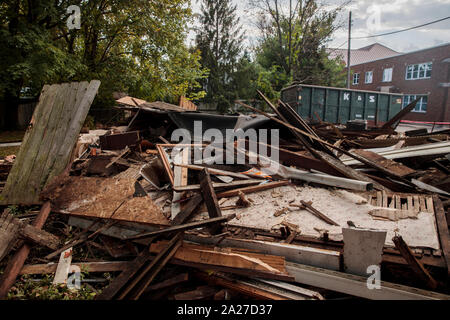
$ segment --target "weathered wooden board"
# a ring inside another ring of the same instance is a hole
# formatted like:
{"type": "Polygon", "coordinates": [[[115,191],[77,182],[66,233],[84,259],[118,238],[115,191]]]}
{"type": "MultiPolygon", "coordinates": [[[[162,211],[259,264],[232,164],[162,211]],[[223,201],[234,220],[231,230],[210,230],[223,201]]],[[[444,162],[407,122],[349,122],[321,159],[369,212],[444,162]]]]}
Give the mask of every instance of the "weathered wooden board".
{"type": "Polygon", "coordinates": [[[411,174],[415,173],[416,171],[398,162],[392,161],[394,160],[387,159],[377,153],[361,149],[357,149],[352,152],[371,160],[376,163],[382,167],[393,172],[401,177],[411,174]]]}
{"type": "Polygon", "coordinates": [[[4,189],[0,197],[0,204],[14,204],[25,205],[40,204],[39,194],[48,183],[62,172],[69,162],[72,151],[93,100],[100,85],[100,81],[94,80],[86,82],[45,85],[42,91],[29,126],[26,132],[16,159],[9,175],[4,189]]]}

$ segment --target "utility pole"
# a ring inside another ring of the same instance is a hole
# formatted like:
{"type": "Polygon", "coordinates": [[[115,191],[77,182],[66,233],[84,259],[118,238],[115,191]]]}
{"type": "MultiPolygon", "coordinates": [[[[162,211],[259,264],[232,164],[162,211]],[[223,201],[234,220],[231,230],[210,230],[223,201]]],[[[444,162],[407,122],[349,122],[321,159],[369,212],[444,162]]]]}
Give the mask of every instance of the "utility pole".
{"type": "Polygon", "coordinates": [[[349,14],[348,33],[348,44],[347,63],[347,87],[349,90],[350,86],[350,79],[351,75],[350,70],[350,64],[351,46],[351,29],[352,21],[351,16],[352,14],[350,10],[349,14]]]}

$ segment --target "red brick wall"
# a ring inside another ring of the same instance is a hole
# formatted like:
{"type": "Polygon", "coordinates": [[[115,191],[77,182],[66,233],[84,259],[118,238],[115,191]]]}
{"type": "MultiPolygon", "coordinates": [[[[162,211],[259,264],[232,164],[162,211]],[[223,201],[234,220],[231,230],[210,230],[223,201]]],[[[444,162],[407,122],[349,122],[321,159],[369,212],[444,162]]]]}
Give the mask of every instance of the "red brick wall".
{"type": "Polygon", "coordinates": [[[355,85],[351,84],[351,89],[369,90],[380,91],[381,86],[391,86],[390,92],[397,92],[407,94],[425,94],[429,93],[426,113],[420,112],[411,112],[403,119],[417,121],[441,121],[450,122],[450,88],[440,86],[441,83],[450,83],[450,62],[443,62],[444,59],[450,59],[450,44],[389,58],[357,65],[351,67],[352,73],[360,73],[359,85],[355,85]],[[406,80],[406,66],[412,64],[425,63],[432,62],[432,67],[431,78],[427,79],[410,80],[406,80]],[[383,69],[393,67],[392,82],[382,82],[383,69]],[[371,84],[365,84],[365,71],[373,71],[373,79],[371,84]]]}

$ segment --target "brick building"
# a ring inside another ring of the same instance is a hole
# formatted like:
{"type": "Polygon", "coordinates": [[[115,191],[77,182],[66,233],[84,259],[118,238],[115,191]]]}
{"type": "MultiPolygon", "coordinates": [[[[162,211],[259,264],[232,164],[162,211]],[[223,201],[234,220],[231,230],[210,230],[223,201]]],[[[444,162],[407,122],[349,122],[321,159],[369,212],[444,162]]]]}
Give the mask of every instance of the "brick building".
{"type": "MultiPolygon", "coordinates": [[[[417,97],[422,96],[421,101],[417,104],[415,109],[404,118],[407,120],[429,122],[450,122],[450,99],[449,95],[450,85],[450,43],[407,53],[395,53],[379,47],[379,44],[370,46],[376,46],[379,56],[376,60],[366,56],[365,60],[359,56],[357,61],[351,60],[351,89],[367,90],[387,92],[404,93],[403,106],[405,106],[417,97]]],[[[364,52],[360,51],[367,47],[352,51],[357,51],[356,55],[364,56],[364,52]]],[[[375,56],[372,51],[372,58],[375,56]]]]}

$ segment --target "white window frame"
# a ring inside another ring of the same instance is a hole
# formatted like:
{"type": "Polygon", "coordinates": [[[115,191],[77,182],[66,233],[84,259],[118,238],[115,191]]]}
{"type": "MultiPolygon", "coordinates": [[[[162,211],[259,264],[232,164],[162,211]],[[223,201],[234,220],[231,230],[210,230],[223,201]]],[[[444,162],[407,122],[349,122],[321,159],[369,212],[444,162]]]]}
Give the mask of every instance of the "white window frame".
{"type": "Polygon", "coordinates": [[[352,84],[354,85],[358,85],[359,84],[360,74],[358,73],[354,73],[353,76],[352,84]],[[356,79],[356,83],[355,81],[356,79]]]}
{"type": "Polygon", "coordinates": [[[392,82],[393,70],[393,68],[391,67],[389,68],[385,68],[383,69],[382,82],[392,82]],[[390,70],[390,76],[388,80],[388,77],[386,77],[386,71],[389,70],[390,70]]]}
{"type": "Polygon", "coordinates": [[[407,95],[407,94],[403,96],[402,107],[402,109],[419,97],[426,98],[424,99],[419,100],[415,107],[411,112],[424,113],[428,112],[427,111],[428,101],[428,95],[419,94],[415,95],[407,95]],[[424,109],[425,106],[425,111],[424,109]]]}
{"type": "Polygon", "coordinates": [[[373,82],[373,71],[366,71],[365,74],[365,84],[369,84],[373,82]],[[370,75],[370,77],[367,76],[370,75]],[[367,80],[371,79],[370,80],[370,81],[367,80]]]}
{"type": "Polygon", "coordinates": [[[432,68],[432,62],[427,62],[423,63],[407,65],[406,67],[405,76],[405,80],[414,80],[425,79],[429,79],[431,78],[432,68]]]}

